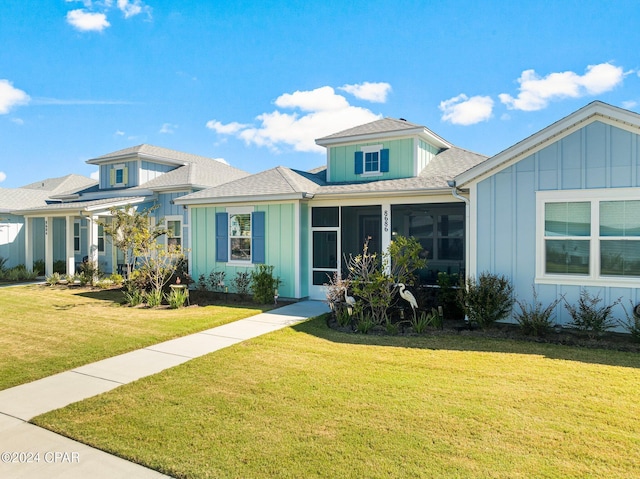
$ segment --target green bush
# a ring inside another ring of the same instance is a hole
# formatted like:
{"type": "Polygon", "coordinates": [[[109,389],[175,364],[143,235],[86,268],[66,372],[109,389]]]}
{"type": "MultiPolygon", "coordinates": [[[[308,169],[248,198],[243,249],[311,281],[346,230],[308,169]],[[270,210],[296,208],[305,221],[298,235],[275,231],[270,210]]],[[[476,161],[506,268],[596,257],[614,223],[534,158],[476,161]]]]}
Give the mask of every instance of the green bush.
{"type": "Polygon", "coordinates": [[[417,334],[422,334],[426,332],[428,328],[440,328],[442,325],[442,319],[437,310],[432,308],[431,312],[422,311],[420,314],[414,315],[410,318],[409,322],[413,330],[417,334]]]}
{"type": "Polygon", "coordinates": [[[151,308],[159,306],[162,304],[163,296],[163,291],[155,289],[154,290],[144,293],[144,298],[147,306],[151,308]]]}
{"type": "Polygon", "coordinates": [[[3,278],[8,281],[13,282],[32,280],[36,279],[38,273],[28,271],[24,265],[17,265],[17,266],[7,269],[3,273],[3,278]]]}
{"type": "Polygon", "coordinates": [[[51,285],[51,286],[59,284],[62,278],[61,277],[60,273],[54,272],[54,273],[48,276],[47,276],[45,280],[47,284],[51,285]]]}
{"type": "Polygon", "coordinates": [[[251,273],[251,278],[250,287],[253,294],[253,298],[257,303],[264,304],[272,303],[274,300],[274,296],[281,282],[281,280],[273,275],[274,266],[269,265],[259,264],[251,273]]]}
{"type": "Polygon", "coordinates": [[[171,309],[177,309],[182,307],[186,304],[189,294],[187,288],[183,289],[172,289],[170,293],[167,296],[167,301],[171,309]]]}
{"type": "Polygon", "coordinates": [[[464,306],[464,311],[471,324],[475,324],[484,329],[493,325],[494,323],[507,317],[511,311],[514,302],[513,293],[513,287],[509,279],[502,275],[497,275],[485,272],[480,274],[477,280],[472,277],[468,278],[466,284],[466,288],[460,290],[460,294],[461,302],[464,306]]]}
{"type": "Polygon", "coordinates": [[[8,260],[8,258],[3,258],[5,257],[0,256],[0,276],[1,278],[1,274],[4,273],[6,269],[5,266],[8,260]]]}
{"type": "Polygon", "coordinates": [[[368,334],[376,325],[376,323],[372,317],[368,314],[364,314],[360,313],[356,322],[356,328],[357,332],[364,334],[368,334]]]}
{"type": "Polygon", "coordinates": [[[613,308],[622,301],[620,297],[610,305],[598,306],[603,300],[599,295],[593,296],[583,287],[580,292],[580,296],[577,305],[572,305],[565,301],[565,307],[572,319],[570,325],[581,331],[587,332],[592,339],[598,334],[613,328],[616,325],[611,316],[613,308]]]}
{"type": "Polygon", "coordinates": [[[619,322],[630,334],[633,340],[640,343],[640,307],[634,307],[633,303],[630,300],[631,311],[631,315],[623,305],[626,317],[626,321],[619,320],[619,322]]]}
{"type": "Polygon", "coordinates": [[[127,304],[130,306],[137,306],[143,303],[145,298],[144,297],[144,293],[140,290],[135,288],[131,288],[123,291],[125,302],[127,304]]]}
{"type": "Polygon", "coordinates": [[[235,292],[239,295],[241,300],[244,300],[248,296],[250,288],[251,280],[250,274],[248,272],[244,272],[238,271],[235,277],[232,281],[232,285],[235,290],[235,292]]]}
{"type": "Polygon", "coordinates": [[[112,273],[109,277],[113,284],[119,285],[123,284],[124,280],[123,276],[117,273],[112,273]]]}
{"type": "Polygon", "coordinates": [[[564,296],[555,300],[550,304],[545,307],[538,299],[538,294],[534,286],[533,291],[533,303],[528,305],[525,301],[515,300],[520,308],[520,312],[514,313],[514,316],[524,334],[539,337],[545,336],[554,327],[554,311],[560,301],[564,299],[564,296]]]}
{"type": "Polygon", "coordinates": [[[61,274],[65,274],[67,272],[66,269],[67,265],[65,260],[55,260],[53,263],[53,272],[57,272],[61,274]]]}
{"type": "Polygon", "coordinates": [[[462,304],[460,303],[458,293],[459,289],[465,285],[460,283],[462,283],[458,274],[450,274],[443,272],[439,272],[437,278],[437,283],[439,287],[437,291],[437,303],[442,306],[445,319],[462,319],[464,316],[464,309],[462,304]]]}
{"type": "Polygon", "coordinates": [[[32,270],[39,275],[44,275],[45,271],[45,264],[44,260],[41,259],[34,261],[32,270]]]}

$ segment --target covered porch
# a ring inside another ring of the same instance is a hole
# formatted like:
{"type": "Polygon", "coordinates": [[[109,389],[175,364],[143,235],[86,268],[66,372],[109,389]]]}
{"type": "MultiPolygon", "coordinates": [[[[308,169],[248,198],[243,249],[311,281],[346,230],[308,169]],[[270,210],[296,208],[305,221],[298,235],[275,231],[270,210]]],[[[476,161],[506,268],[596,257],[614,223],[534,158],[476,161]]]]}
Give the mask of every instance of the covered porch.
{"type": "Polygon", "coordinates": [[[76,274],[80,265],[84,262],[90,262],[98,266],[101,271],[107,273],[116,272],[118,260],[117,253],[105,236],[100,221],[110,217],[110,208],[141,203],[147,199],[143,197],[108,199],[70,203],[58,203],[20,212],[24,216],[25,266],[31,271],[38,262],[44,266],[44,275],[48,276],[55,272],[71,275],[76,274]]]}

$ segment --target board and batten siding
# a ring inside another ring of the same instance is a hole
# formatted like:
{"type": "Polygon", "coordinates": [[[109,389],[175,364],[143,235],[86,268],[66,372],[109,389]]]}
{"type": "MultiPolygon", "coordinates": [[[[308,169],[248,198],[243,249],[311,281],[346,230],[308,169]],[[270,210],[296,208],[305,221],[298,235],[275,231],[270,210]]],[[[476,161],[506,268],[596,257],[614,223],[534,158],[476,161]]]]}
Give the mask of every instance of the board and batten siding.
{"type": "Polygon", "coordinates": [[[417,157],[417,169],[416,174],[417,174],[424,169],[438,152],[438,148],[437,148],[421,139],[418,140],[417,157]]]}
{"type": "MultiPolygon", "coordinates": [[[[278,291],[281,297],[295,298],[296,284],[297,279],[295,255],[297,238],[295,237],[296,207],[295,203],[279,203],[275,204],[256,205],[253,211],[260,211],[265,212],[265,264],[274,266],[274,275],[279,277],[283,281],[278,291]]],[[[229,291],[233,293],[232,282],[238,272],[252,271],[255,265],[251,264],[243,265],[231,263],[216,262],[216,213],[226,213],[226,207],[209,207],[191,207],[191,232],[193,240],[191,253],[192,263],[191,267],[193,278],[196,282],[202,273],[207,278],[212,271],[222,271],[226,273],[225,284],[229,287],[229,291]]]]}
{"type": "Polygon", "coordinates": [[[5,267],[10,268],[25,263],[25,254],[24,247],[25,243],[24,230],[25,232],[24,224],[25,222],[24,217],[10,214],[2,214],[3,218],[0,221],[0,257],[6,259],[5,267]]]}
{"type": "Polygon", "coordinates": [[[404,139],[383,141],[375,141],[343,146],[331,146],[329,149],[329,170],[331,177],[329,180],[333,182],[339,182],[346,181],[350,182],[367,181],[385,179],[390,179],[405,178],[414,176],[414,141],[411,137],[404,139]],[[354,164],[355,152],[360,150],[363,146],[372,146],[381,144],[383,148],[389,149],[389,171],[374,177],[365,177],[355,174],[354,164]]]}
{"type": "MultiPolygon", "coordinates": [[[[476,187],[476,209],[477,231],[475,255],[477,259],[477,268],[470,273],[475,276],[483,272],[489,272],[506,275],[513,281],[516,297],[529,303],[533,300],[532,294],[536,273],[536,191],[640,187],[640,136],[608,124],[596,121],[566,136],[510,166],[479,182],[476,187]]],[[[543,304],[548,304],[563,294],[569,303],[576,303],[581,287],[577,285],[537,284],[536,289],[543,304]]],[[[627,287],[589,287],[590,294],[599,294],[607,305],[623,296],[627,308],[629,299],[635,303],[640,302],[640,281],[637,288],[627,287]]],[[[562,303],[557,307],[556,314],[559,323],[568,323],[570,319],[562,303]]],[[[618,308],[617,315],[624,318],[624,313],[618,308]]]]}
{"type": "Polygon", "coordinates": [[[141,161],[140,170],[139,184],[143,184],[160,176],[165,173],[170,171],[176,168],[175,166],[165,165],[147,161],[141,161]]]}
{"type": "Polygon", "coordinates": [[[99,179],[100,189],[103,190],[115,188],[119,188],[130,187],[139,185],[138,170],[138,160],[133,160],[131,161],[125,161],[103,165],[100,165],[99,170],[99,179]],[[127,169],[127,182],[122,186],[115,187],[111,185],[111,170],[117,165],[124,165],[127,169]]]}

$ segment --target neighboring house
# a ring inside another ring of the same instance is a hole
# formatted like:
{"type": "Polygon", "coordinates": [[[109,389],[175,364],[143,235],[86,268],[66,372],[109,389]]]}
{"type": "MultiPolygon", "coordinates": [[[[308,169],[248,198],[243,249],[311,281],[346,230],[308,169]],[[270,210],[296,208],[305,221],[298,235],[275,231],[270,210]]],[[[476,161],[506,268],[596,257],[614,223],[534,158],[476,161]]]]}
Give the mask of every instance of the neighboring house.
{"type": "MultiPolygon", "coordinates": [[[[505,275],[513,281],[517,298],[531,303],[534,284],[542,302],[547,305],[563,294],[568,302],[576,304],[582,287],[602,299],[601,306],[613,303],[620,297],[630,314],[629,302],[636,306],[640,301],[640,115],[600,102],[594,102],[454,178],[457,187],[467,192],[470,201],[469,242],[469,271],[473,276],[485,271],[505,275]]],[[[562,303],[556,310],[559,322],[566,324],[570,319],[562,303]]],[[[614,315],[624,318],[620,305],[614,315]]]]}
{"type": "Polygon", "coordinates": [[[396,234],[416,237],[423,245],[430,265],[422,274],[422,281],[434,283],[438,271],[465,273],[465,203],[452,195],[448,182],[455,176],[484,161],[486,157],[455,147],[425,127],[402,120],[386,118],[319,139],[316,143],[327,148],[327,165],[310,173],[279,167],[176,199],[175,204],[188,206],[192,239],[190,264],[194,278],[215,271],[225,271],[228,285],[238,272],[251,271],[255,264],[264,263],[275,266],[274,272],[283,281],[278,293],[283,297],[325,299],[325,285],[333,274],[345,274],[344,259],[362,252],[365,241],[372,252],[384,251],[396,234]]]}
{"type": "Polygon", "coordinates": [[[148,145],[139,145],[89,160],[86,163],[99,166],[99,182],[84,177],[72,184],[67,180],[54,188],[48,186],[56,180],[48,180],[12,190],[7,194],[0,190],[0,206],[15,225],[5,245],[12,263],[23,263],[30,267],[38,260],[45,261],[45,275],[53,272],[54,263],[63,262],[67,272],[73,273],[85,258],[97,261],[101,271],[109,273],[121,270],[124,263],[122,253],[113,248],[97,219],[109,219],[109,208],[130,205],[142,209],[158,205],[153,214],[154,222],[165,221],[172,234],[172,243],[186,245],[189,241],[188,212],[181,206],[175,205],[173,201],[180,196],[247,176],[245,172],[213,159],[148,145]],[[12,202],[8,199],[15,195],[12,202]]]}

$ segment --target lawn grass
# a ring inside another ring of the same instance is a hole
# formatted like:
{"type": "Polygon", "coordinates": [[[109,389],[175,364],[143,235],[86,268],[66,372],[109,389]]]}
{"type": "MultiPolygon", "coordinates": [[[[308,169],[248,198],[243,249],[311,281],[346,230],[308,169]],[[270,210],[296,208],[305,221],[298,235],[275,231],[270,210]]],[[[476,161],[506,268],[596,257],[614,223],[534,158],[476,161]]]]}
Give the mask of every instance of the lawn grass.
{"type": "Polygon", "coordinates": [[[435,477],[468,478],[624,478],[640,476],[640,354],[451,335],[423,337],[380,337],[345,334],[328,329],[320,318],[215,352],[107,393],[34,418],[35,423],[178,478],[276,477],[377,478],[435,477]]]}
{"type": "Polygon", "coordinates": [[[120,290],[92,290],[84,288],[64,288],[33,285],[0,289],[0,390],[47,376],[95,361],[140,348],[166,340],[203,330],[259,313],[262,309],[250,307],[224,307],[220,306],[192,307],[177,309],[154,309],[130,308],[120,304],[123,297],[120,290]]]}

